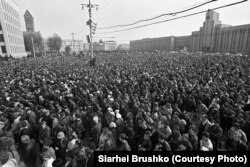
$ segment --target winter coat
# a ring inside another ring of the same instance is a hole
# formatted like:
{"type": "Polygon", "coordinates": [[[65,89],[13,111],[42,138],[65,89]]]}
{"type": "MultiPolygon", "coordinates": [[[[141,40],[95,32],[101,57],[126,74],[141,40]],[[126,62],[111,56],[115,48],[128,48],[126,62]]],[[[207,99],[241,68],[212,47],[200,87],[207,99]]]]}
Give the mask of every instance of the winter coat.
{"type": "Polygon", "coordinates": [[[34,164],[36,164],[37,154],[36,143],[34,139],[31,139],[29,143],[25,145],[23,149],[22,150],[23,160],[25,164],[29,167],[33,167],[37,165],[34,164]]]}

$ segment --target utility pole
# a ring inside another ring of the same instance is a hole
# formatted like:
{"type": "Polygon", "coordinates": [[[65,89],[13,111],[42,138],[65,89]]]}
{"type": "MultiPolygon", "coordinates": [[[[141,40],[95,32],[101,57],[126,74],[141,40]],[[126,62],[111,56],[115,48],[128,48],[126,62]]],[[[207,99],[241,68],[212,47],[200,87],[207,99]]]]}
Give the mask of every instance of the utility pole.
{"type": "Polygon", "coordinates": [[[89,25],[90,31],[90,41],[91,55],[91,59],[95,58],[94,57],[93,52],[93,38],[92,40],[93,35],[95,32],[96,25],[97,24],[93,23],[92,18],[92,8],[96,8],[97,11],[98,9],[98,5],[94,4],[91,4],[91,0],[89,0],[89,3],[87,4],[82,4],[82,10],[85,6],[86,7],[88,8],[89,16],[89,20],[87,22],[88,27],[89,25]],[[94,27],[94,31],[93,29],[94,27]]]}
{"type": "Polygon", "coordinates": [[[74,37],[75,33],[71,33],[73,42],[72,45],[72,50],[74,53],[74,37]]]}

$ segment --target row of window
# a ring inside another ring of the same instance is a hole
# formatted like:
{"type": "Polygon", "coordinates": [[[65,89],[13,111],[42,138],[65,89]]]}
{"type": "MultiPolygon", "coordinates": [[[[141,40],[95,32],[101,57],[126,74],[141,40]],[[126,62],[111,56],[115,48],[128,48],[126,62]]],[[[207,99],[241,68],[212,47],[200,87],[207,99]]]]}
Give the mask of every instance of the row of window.
{"type": "Polygon", "coordinates": [[[22,44],[23,43],[22,39],[11,35],[7,36],[9,37],[9,42],[15,44],[22,44]]]}
{"type": "Polygon", "coordinates": [[[5,46],[1,46],[1,49],[2,53],[6,54],[7,52],[6,47],[5,46]]]}
{"type": "Polygon", "coordinates": [[[248,40],[246,36],[248,34],[250,34],[250,28],[246,29],[240,29],[242,30],[237,29],[231,30],[223,31],[221,35],[221,43],[220,48],[225,51],[229,51],[231,52],[247,50],[247,45],[245,46],[244,43],[245,39],[248,43],[249,38],[248,40]],[[232,37],[230,39],[230,33],[232,37]],[[229,42],[230,40],[230,44],[229,42]],[[245,47],[244,49],[244,45],[245,47]]]}
{"type": "Polygon", "coordinates": [[[24,47],[20,46],[10,46],[11,53],[23,53],[24,51],[24,47]]]}
{"type": "MultiPolygon", "coordinates": [[[[6,2],[6,0],[2,0],[1,2],[2,2],[3,9],[9,13],[14,17],[19,19],[20,17],[19,18],[19,13],[10,5],[6,2]]],[[[7,0],[8,1],[10,0],[7,0]]]]}
{"type": "Polygon", "coordinates": [[[18,35],[16,36],[21,36],[22,34],[21,30],[18,29],[13,26],[12,26],[8,24],[6,24],[7,30],[8,33],[18,35]]]}
{"type": "Polygon", "coordinates": [[[4,16],[6,21],[14,25],[15,25],[15,26],[20,28],[21,27],[21,23],[16,19],[8,14],[9,13],[4,12],[4,16]]]}

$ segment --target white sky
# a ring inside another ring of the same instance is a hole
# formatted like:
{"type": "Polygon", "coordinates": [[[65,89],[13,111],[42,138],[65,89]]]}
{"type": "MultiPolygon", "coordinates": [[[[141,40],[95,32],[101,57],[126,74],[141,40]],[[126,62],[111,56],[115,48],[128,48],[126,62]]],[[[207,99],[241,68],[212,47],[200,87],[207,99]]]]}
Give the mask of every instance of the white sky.
{"type": "MultiPolygon", "coordinates": [[[[76,32],[75,39],[82,39],[86,42],[86,36],[89,31],[86,22],[88,19],[88,9],[82,10],[81,3],[88,3],[88,0],[16,0],[19,4],[22,21],[23,30],[25,30],[23,15],[28,9],[34,18],[36,31],[40,31],[43,37],[46,38],[54,33],[56,33],[64,39],[72,39],[71,33],[76,32]]],[[[97,27],[103,27],[130,23],[138,20],[150,18],[165,13],[181,10],[185,8],[204,1],[206,0],[126,0],[92,0],[92,3],[99,5],[98,11],[93,10],[93,21],[97,23],[97,27]]],[[[131,40],[137,39],[159,37],[175,35],[174,36],[190,35],[192,31],[197,31],[205,19],[205,13],[185,18],[142,28],[133,30],[110,34],[94,35],[97,37],[116,37],[112,40],[116,40],[119,43],[127,43],[131,40]]],[[[223,24],[239,25],[246,24],[250,24],[250,1],[226,8],[217,10],[216,11],[220,13],[220,19],[223,24]]],[[[188,12],[174,16],[176,17],[188,14],[231,3],[240,1],[242,0],[217,0],[217,1],[188,12]]],[[[154,21],[157,21],[175,18],[172,16],[165,16],[154,21]]],[[[112,29],[110,30],[101,30],[104,31],[120,30],[118,29],[112,29]]],[[[150,23],[151,22],[146,22],[142,24],[150,23]]],[[[109,40],[105,38],[104,40],[109,40]]]]}

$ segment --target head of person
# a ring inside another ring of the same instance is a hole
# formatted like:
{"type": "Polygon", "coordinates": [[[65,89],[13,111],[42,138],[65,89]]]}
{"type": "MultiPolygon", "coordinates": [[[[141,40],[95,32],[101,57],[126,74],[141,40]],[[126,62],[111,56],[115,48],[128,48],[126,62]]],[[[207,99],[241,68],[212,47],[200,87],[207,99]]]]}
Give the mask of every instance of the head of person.
{"type": "Polygon", "coordinates": [[[179,122],[180,129],[185,129],[187,124],[185,120],[184,119],[180,119],[179,122]]]}
{"type": "Polygon", "coordinates": [[[163,145],[161,143],[157,143],[155,146],[154,151],[163,151],[163,145]]]}
{"type": "Polygon", "coordinates": [[[53,160],[52,167],[60,167],[64,166],[64,163],[62,159],[61,158],[57,158],[54,162],[53,160]]]}
{"type": "Polygon", "coordinates": [[[145,135],[144,133],[144,138],[145,140],[149,140],[151,138],[152,134],[150,131],[146,131],[145,135]]]}
{"type": "Polygon", "coordinates": [[[57,137],[58,140],[62,140],[66,137],[65,136],[64,132],[58,132],[57,137]]]}
{"type": "Polygon", "coordinates": [[[32,113],[31,112],[31,109],[28,107],[26,107],[25,110],[27,113],[28,114],[32,113]]]}
{"type": "Polygon", "coordinates": [[[42,128],[45,129],[47,124],[48,123],[44,120],[42,120],[41,125],[42,128]]]}
{"type": "Polygon", "coordinates": [[[25,145],[29,144],[30,142],[30,137],[28,135],[25,135],[21,136],[21,142],[25,145]]]}
{"type": "Polygon", "coordinates": [[[203,116],[202,114],[201,120],[202,118],[202,122],[208,121],[207,120],[207,115],[205,113],[203,116]]]}
{"type": "Polygon", "coordinates": [[[103,127],[102,133],[105,135],[108,134],[108,130],[109,131],[107,127],[103,127]]]}
{"type": "Polygon", "coordinates": [[[129,138],[125,135],[127,134],[121,133],[119,137],[119,141],[123,142],[129,138]]]}
{"type": "Polygon", "coordinates": [[[8,162],[9,158],[9,154],[6,152],[0,152],[0,166],[6,164],[8,162]]]}
{"type": "Polygon", "coordinates": [[[202,140],[207,141],[208,141],[209,137],[210,139],[210,134],[207,132],[203,132],[202,136],[202,140]]]}
{"type": "Polygon", "coordinates": [[[186,133],[182,135],[182,140],[184,141],[188,141],[189,137],[189,134],[186,133]]]}
{"type": "Polygon", "coordinates": [[[47,149],[48,148],[52,145],[52,140],[48,138],[45,138],[43,141],[43,148],[47,149]]]}
{"type": "Polygon", "coordinates": [[[240,129],[240,124],[237,122],[236,121],[233,125],[234,128],[236,129],[240,129]]]}

